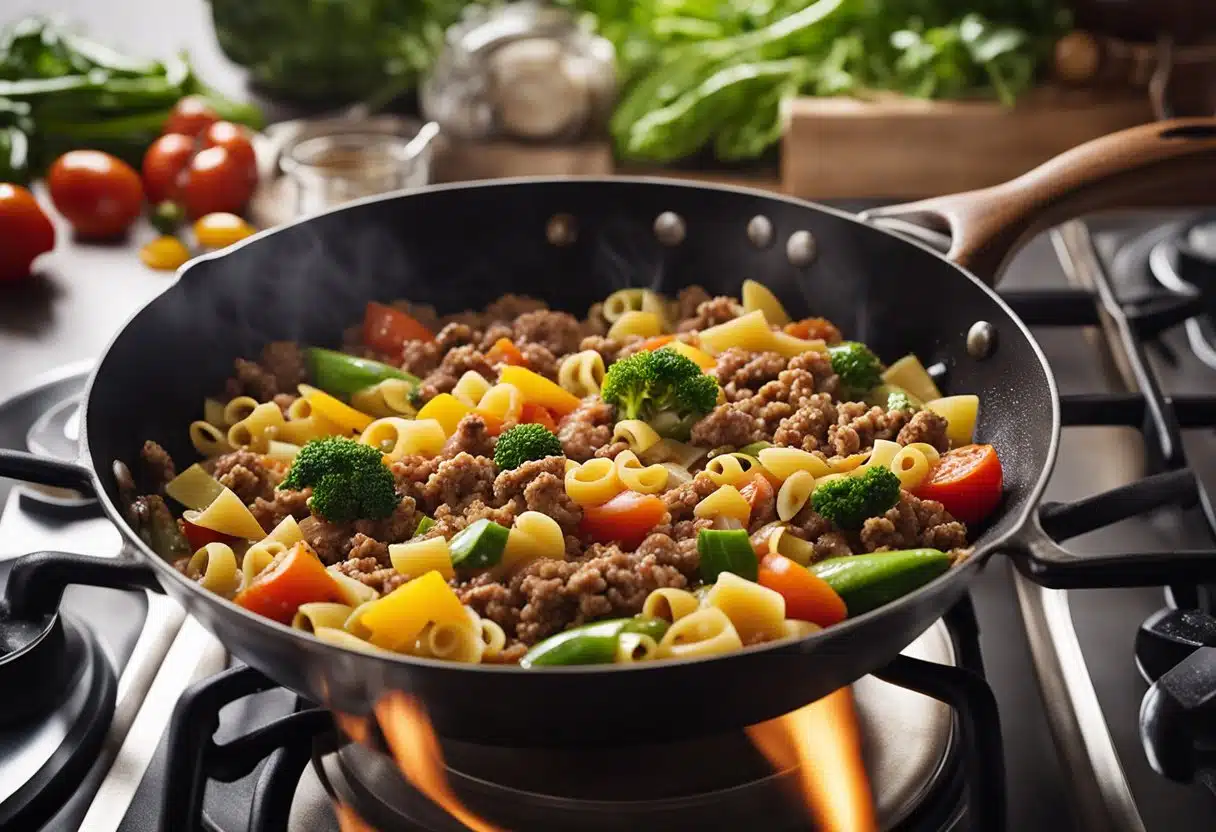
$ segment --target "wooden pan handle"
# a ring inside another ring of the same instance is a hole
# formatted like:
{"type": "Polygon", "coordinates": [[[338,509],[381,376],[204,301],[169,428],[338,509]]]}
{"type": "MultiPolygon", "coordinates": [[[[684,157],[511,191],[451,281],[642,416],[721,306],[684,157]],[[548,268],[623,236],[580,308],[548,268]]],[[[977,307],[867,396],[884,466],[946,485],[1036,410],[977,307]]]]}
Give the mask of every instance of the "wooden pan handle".
{"type": "Polygon", "coordinates": [[[1028,237],[1063,222],[1097,210],[1133,208],[1210,206],[1216,202],[1216,118],[1190,118],[1152,123],[1117,132],[1075,147],[1016,179],[987,188],[875,209],[861,215],[867,220],[900,219],[951,235],[949,258],[993,285],[1005,261],[1028,237]]]}

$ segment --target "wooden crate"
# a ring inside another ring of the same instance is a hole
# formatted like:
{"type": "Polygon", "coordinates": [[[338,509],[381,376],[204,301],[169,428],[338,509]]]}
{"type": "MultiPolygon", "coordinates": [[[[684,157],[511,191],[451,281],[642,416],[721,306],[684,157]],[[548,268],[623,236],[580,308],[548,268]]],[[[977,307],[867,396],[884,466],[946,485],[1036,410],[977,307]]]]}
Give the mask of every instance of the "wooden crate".
{"type": "Polygon", "coordinates": [[[1068,149],[1096,137],[1152,120],[1151,108],[1144,93],[1046,87],[1027,94],[1013,109],[992,102],[966,101],[925,101],[892,96],[870,101],[841,98],[800,98],[787,101],[781,159],[783,190],[795,196],[812,199],[885,197],[899,199],[914,198],[984,187],[1010,179],[1068,149]]]}

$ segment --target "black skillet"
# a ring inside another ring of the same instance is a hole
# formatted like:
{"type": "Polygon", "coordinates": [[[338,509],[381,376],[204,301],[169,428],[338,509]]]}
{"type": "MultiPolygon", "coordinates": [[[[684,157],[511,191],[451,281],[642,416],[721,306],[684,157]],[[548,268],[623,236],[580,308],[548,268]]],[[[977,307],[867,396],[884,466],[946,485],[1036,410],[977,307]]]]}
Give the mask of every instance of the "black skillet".
{"type": "MultiPolygon", "coordinates": [[[[364,201],[266,233],[185,266],[176,284],[134,316],[110,345],[88,387],[80,465],[0,451],[0,475],[92,491],[129,542],[135,558],[115,561],[52,553],[32,554],[13,567],[0,632],[8,631],[9,655],[0,660],[0,689],[19,683],[39,644],[13,650],[18,628],[47,641],[58,631],[54,614],[65,583],[163,587],[241,659],[313,701],[350,713],[367,713],[379,694],[400,689],[422,697],[441,735],[480,742],[535,746],[646,742],[736,728],[783,714],[885,665],[961,597],[975,574],[999,551],[1032,577],[1050,586],[1149,585],[1171,580],[1216,580],[1216,556],[1209,553],[1129,554],[1075,560],[1042,532],[1037,505],[1055,457],[1061,417],[1053,376],[1031,334],[987,285],[956,262],[991,280],[1008,254],[1031,232],[1091,209],[1141,204],[1196,204],[1211,195],[1216,171],[1216,119],[1151,124],[1085,145],[1004,186],[871,213],[867,219],[761,192],[648,179],[550,179],[447,186],[364,201]],[[134,536],[119,505],[113,461],[134,461],[145,438],[160,441],[180,462],[193,458],[185,427],[198,416],[203,398],[221,387],[235,357],[253,355],[270,339],[334,345],[345,326],[361,317],[366,301],[405,297],[449,310],[481,307],[507,291],[536,295],[577,314],[621,286],[648,286],[671,295],[687,284],[702,284],[713,294],[736,294],[745,277],[762,280],[796,313],[826,315],[889,361],[912,350],[928,365],[943,364],[946,391],[977,393],[983,402],[977,436],[999,448],[1007,493],[999,516],[978,535],[973,556],[937,580],[891,604],[799,641],[759,646],[719,658],[619,667],[525,669],[378,657],[336,647],[249,613],[187,580],[134,536]],[[951,260],[876,225],[902,219],[952,233],[951,260]]],[[[1056,526],[1075,534],[1102,522],[1111,509],[1128,515],[1166,502],[1183,482],[1171,474],[1133,485],[1112,500],[1055,509],[1056,526]]]]}

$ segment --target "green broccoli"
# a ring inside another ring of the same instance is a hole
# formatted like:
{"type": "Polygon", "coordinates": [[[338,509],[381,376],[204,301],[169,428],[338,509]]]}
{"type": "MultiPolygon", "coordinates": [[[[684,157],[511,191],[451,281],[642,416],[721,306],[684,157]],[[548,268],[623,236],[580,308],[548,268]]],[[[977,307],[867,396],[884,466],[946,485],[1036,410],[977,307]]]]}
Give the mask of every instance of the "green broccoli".
{"type": "Polygon", "coordinates": [[[508,470],[518,468],[527,461],[541,459],[551,456],[561,456],[564,452],[560,442],[556,436],[542,425],[533,423],[515,425],[501,434],[495,444],[494,461],[500,470],[508,470]]]}
{"type": "Polygon", "coordinates": [[[886,467],[870,467],[859,477],[851,476],[829,481],[816,488],[812,495],[812,506],[815,511],[842,529],[853,530],[859,529],[867,518],[881,515],[897,504],[900,494],[900,479],[886,467]]]}
{"type": "Polygon", "coordinates": [[[602,385],[601,398],[617,407],[618,419],[639,419],[650,421],[661,415],[676,428],[686,430],[694,420],[713,409],[717,402],[719,390],[716,380],[703,372],[696,363],[672,350],[663,349],[638,353],[613,363],[608,369],[602,385]]]}
{"type": "Polygon", "coordinates": [[[339,523],[362,519],[377,519],[390,516],[400,501],[392,473],[382,460],[382,455],[377,449],[343,437],[331,436],[309,441],[299,451],[279,488],[299,490],[309,486],[314,489],[308,505],[314,513],[332,522],[339,523]]]}
{"type": "Polygon", "coordinates": [[[839,376],[841,385],[849,397],[863,394],[881,382],[882,364],[875,354],[864,344],[859,342],[846,341],[828,348],[833,371],[839,376]]]}
{"type": "Polygon", "coordinates": [[[908,393],[901,389],[895,389],[888,394],[886,402],[886,409],[889,411],[900,411],[898,410],[913,412],[918,409],[913,403],[908,393]]]}

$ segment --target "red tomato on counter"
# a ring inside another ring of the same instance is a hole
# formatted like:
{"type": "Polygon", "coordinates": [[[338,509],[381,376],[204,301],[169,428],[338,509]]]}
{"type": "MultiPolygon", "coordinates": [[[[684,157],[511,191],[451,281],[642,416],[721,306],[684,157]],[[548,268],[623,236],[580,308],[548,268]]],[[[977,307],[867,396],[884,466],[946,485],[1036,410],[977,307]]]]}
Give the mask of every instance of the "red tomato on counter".
{"type": "Polygon", "coordinates": [[[257,182],[256,154],[248,133],[244,128],[228,122],[212,120],[204,125],[202,119],[176,121],[171,117],[168,125],[185,124],[181,132],[165,132],[146,152],[142,165],[144,184],[150,202],[154,204],[169,199],[180,202],[190,218],[194,219],[210,213],[240,213],[254,192],[257,182]]]}
{"type": "Polygon", "coordinates": [[[29,275],[33,261],[41,254],[51,251],[55,243],[54,227],[32,194],[26,188],[3,182],[0,186],[0,282],[20,279],[29,275]]]}
{"type": "Polygon", "coordinates": [[[143,200],[143,191],[139,175],[126,163],[109,154],[94,150],[73,150],[61,156],[53,163],[47,176],[48,189],[55,208],[69,221],[77,234],[83,239],[110,239],[123,235],[140,214],[143,200]]]}

